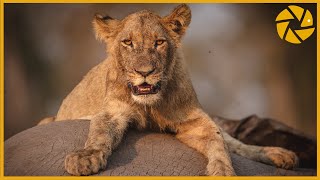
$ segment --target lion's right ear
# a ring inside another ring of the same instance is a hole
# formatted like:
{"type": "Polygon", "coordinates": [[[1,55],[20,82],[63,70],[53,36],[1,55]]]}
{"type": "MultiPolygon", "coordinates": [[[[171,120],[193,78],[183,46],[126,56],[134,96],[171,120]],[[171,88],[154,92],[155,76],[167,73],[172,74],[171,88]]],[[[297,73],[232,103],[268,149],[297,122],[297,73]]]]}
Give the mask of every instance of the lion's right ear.
{"type": "Polygon", "coordinates": [[[169,29],[174,32],[179,39],[183,36],[191,21],[191,10],[188,5],[184,4],[180,4],[182,5],[177,6],[170,14],[164,17],[163,19],[165,23],[168,28],[169,29]]]}
{"type": "Polygon", "coordinates": [[[119,27],[121,23],[119,20],[114,19],[109,16],[103,16],[99,14],[96,14],[93,21],[93,25],[95,32],[96,37],[99,41],[100,40],[107,42],[107,40],[111,38],[116,36],[118,32],[119,27]]]}

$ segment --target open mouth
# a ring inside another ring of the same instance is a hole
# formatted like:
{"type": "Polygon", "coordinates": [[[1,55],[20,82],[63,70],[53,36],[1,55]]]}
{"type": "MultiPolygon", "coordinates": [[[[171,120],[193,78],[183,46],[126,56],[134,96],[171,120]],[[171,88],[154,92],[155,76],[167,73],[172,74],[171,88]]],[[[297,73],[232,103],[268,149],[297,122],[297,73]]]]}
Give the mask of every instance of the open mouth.
{"type": "Polygon", "coordinates": [[[161,88],[160,82],[159,82],[155,85],[151,85],[145,82],[144,83],[140,85],[134,86],[130,83],[128,85],[134,95],[142,95],[155,94],[159,92],[161,88]]]}

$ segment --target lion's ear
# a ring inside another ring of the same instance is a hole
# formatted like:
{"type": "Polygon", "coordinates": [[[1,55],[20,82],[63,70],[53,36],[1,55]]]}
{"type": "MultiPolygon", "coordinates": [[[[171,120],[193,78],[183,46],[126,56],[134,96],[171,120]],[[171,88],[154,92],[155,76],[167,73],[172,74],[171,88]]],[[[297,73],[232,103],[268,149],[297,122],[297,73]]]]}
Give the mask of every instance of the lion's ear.
{"type": "Polygon", "coordinates": [[[109,16],[103,16],[99,14],[96,14],[93,21],[93,25],[95,32],[96,38],[103,41],[107,42],[107,40],[111,38],[116,36],[118,32],[119,27],[121,23],[119,20],[114,19],[109,16]]]}
{"type": "Polygon", "coordinates": [[[191,21],[191,10],[188,5],[184,4],[180,4],[182,5],[177,6],[169,15],[164,17],[163,19],[167,27],[168,28],[176,33],[179,37],[179,38],[185,34],[185,32],[191,21]]]}

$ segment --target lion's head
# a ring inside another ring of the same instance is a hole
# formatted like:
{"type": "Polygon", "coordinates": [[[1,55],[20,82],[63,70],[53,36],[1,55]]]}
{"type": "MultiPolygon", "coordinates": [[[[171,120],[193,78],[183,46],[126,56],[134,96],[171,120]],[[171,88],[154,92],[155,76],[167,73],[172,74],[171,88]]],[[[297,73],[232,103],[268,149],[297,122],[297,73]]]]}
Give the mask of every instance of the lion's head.
{"type": "Polygon", "coordinates": [[[136,101],[143,104],[152,104],[159,100],[166,89],[168,81],[172,79],[172,74],[176,63],[178,50],[180,46],[180,41],[191,21],[191,10],[187,5],[183,4],[174,9],[169,16],[161,17],[149,11],[145,10],[131,14],[122,20],[117,20],[107,16],[96,15],[93,22],[97,37],[107,43],[108,53],[116,59],[118,69],[123,71],[128,86],[131,90],[132,97],[136,101]]]}

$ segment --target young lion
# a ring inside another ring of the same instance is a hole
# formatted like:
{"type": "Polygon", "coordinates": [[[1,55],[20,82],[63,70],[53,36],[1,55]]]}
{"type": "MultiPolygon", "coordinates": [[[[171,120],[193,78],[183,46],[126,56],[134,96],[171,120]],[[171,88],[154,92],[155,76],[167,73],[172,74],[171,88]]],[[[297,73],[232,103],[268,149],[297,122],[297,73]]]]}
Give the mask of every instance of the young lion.
{"type": "Polygon", "coordinates": [[[67,172],[73,175],[91,175],[106,167],[107,159],[111,154],[113,149],[119,144],[128,125],[143,129],[150,128],[162,131],[170,131],[175,133],[177,139],[200,152],[208,158],[207,175],[213,175],[228,176],[235,175],[230,158],[228,148],[231,151],[254,160],[284,168],[293,168],[297,163],[297,157],[293,152],[277,147],[261,147],[244,144],[234,139],[220,129],[208,115],[201,108],[188,75],[181,52],[181,39],[191,21],[191,10],[187,5],[183,4],[176,7],[169,16],[161,17],[149,11],[145,10],[131,14],[122,20],[117,20],[107,16],[96,15],[93,24],[97,38],[107,43],[108,58],[92,69],[64,100],[55,119],[57,121],[71,119],[91,119],[89,134],[84,149],[73,152],[66,156],[65,165],[67,172]]]}

